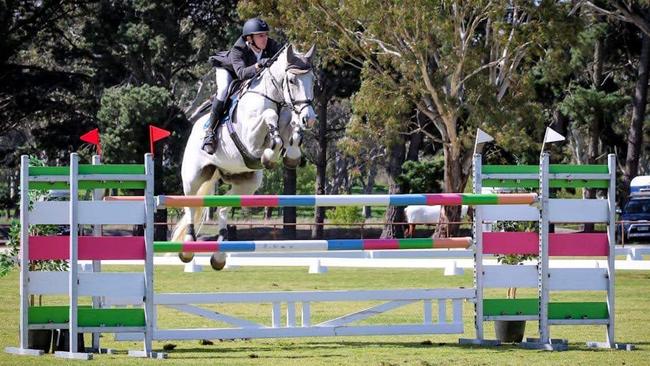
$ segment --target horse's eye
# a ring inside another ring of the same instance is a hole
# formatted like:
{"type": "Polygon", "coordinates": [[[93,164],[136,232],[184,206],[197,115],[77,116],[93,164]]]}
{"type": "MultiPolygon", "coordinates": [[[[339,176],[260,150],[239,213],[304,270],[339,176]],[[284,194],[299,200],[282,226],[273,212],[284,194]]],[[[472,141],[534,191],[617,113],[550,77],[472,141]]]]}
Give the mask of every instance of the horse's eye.
{"type": "Polygon", "coordinates": [[[289,81],[290,84],[294,85],[296,84],[296,80],[294,78],[290,78],[289,81]]]}

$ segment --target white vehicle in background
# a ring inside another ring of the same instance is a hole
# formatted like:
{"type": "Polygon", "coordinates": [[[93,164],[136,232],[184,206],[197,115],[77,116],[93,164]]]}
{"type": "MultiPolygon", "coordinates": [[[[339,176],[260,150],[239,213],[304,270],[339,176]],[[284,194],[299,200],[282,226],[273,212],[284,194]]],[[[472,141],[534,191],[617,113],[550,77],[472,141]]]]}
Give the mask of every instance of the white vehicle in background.
{"type": "Polygon", "coordinates": [[[633,178],[630,184],[630,195],[634,195],[640,193],[650,193],[650,176],[646,175],[644,176],[638,176],[633,178]]]}

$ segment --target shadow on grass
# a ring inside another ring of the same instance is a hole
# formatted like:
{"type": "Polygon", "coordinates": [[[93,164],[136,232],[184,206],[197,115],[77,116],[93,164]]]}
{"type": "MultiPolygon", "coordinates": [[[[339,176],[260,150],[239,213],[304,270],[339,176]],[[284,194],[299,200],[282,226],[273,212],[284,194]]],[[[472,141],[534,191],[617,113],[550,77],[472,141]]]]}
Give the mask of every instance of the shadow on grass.
{"type": "MultiPolygon", "coordinates": [[[[376,347],[383,347],[409,349],[428,349],[471,350],[482,349],[490,353],[509,353],[523,350],[518,344],[507,344],[489,347],[485,346],[467,345],[451,342],[434,342],[430,341],[414,342],[360,342],[356,341],[348,342],[343,341],[323,342],[322,341],[293,343],[279,342],[275,344],[256,344],[245,341],[238,341],[232,342],[226,341],[203,347],[179,348],[167,352],[171,358],[202,358],[203,353],[207,357],[215,357],[216,352],[220,358],[236,359],[247,358],[280,359],[303,359],[348,357],[350,353],[331,353],[331,351],[345,349],[351,351],[376,347]],[[272,353],[281,351],[304,352],[304,354],[277,355],[272,353]],[[189,354],[201,354],[193,356],[189,354]]],[[[608,349],[597,349],[586,347],[585,343],[569,343],[569,350],[563,352],[612,352],[608,349]]],[[[641,345],[647,346],[650,342],[634,343],[637,348],[641,345]]],[[[528,352],[548,352],[546,351],[525,350],[528,352]]]]}

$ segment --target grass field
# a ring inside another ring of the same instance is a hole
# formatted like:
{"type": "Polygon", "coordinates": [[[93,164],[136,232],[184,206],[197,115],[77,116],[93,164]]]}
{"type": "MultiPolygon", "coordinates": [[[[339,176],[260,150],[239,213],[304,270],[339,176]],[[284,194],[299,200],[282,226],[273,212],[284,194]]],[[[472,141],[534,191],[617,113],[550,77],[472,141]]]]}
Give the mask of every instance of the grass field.
{"type": "MultiPolygon", "coordinates": [[[[132,359],[125,354],[128,349],[141,349],[141,343],[129,342],[115,342],[112,335],[103,336],[102,346],[118,350],[116,355],[95,355],[93,362],[100,365],[133,365],[161,363],[167,365],[195,365],[199,364],[222,365],[406,365],[469,364],[474,365],[569,364],[648,365],[650,359],[650,272],[618,271],[617,276],[617,340],[636,344],[638,350],[631,352],[587,349],[583,344],[586,340],[604,341],[605,326],[552,327],[552,337],[570,339],[570,350],[566,352],[550,352],[523,350],[511,345],[494,348],[477,348],[457,345],[458,335],[351,337],[221,341],[215,340],[213,345],[200,345],[198,341],[154,342],[154,349],[161,350],[166,343],[174,343],[177,347],[168,353],[169,359],[163,361],[132,359]]],[[[361,289],[471,287],[472,282],[470,270],[464,276],[444,277],[441,270],[331,269],[325,274],[309,276],[304,268],[242,268],[234,271],[216,272],[207,269],[201,273],[183,273],[180,266],[161,266],[156,268],[155,285],[157,292],[195,292],[361,289]]],[[[3,295],[0,304],[0,347],[16,346],[18,341],[18,271],[0,279],[0,290],[3,295]]],[[[206,327],[215,325],[205,320],[169,310],[159,312],[159,324],[164,327],[206,327]]],[[[320,303],[312,305],[312,321],[337,316],[371,304],[320,303]]],[[[246,316],[255,321],[270,324],[270,306],[218,306],[219,311],[246,316]]],[[[58,359],[51,355],[39,357],[17,357],[0,352],[0,365],[26,364],[44,365],[79,363],[58,359]]],[[[409,306],[388,313],[367,322],[390,320],[398,323],[421,320],[421,306],[409,306]]],[[[553,300],[580,300],[603,301],[605,295],[596,292],[572,293],[553,294],[553,300]]],[[[473,337],[472,305],[465,303],[465,337],[473,337]]],[[[45,305],[65,304],[66,299],[62,297],[48,297],[43,300],[45,305]]],[[[536,336],[537,322],[528,322],[526,336],[536,336]]],[[[135,271],[136,267],[103,267],[109,271],[135,271]]],[[[494,297],[505,297],[505,290],[495,290],[488,294],[494,297]]],[[[486,331],[486,337],[493,337],[493,329],[489,324],[486,331]]]]}

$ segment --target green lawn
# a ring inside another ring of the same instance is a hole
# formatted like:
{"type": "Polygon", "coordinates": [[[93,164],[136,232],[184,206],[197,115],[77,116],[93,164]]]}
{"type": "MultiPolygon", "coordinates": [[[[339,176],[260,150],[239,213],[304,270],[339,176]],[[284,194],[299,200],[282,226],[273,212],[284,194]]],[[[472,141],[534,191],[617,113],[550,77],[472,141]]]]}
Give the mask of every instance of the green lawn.
{"type": "MultiPolygon", "coordinates": [[[[591,340],[604,341],[605,326],[552,327],[552,337],[570,339],[570,352],[550,352],[523,350],[513,346],[505,346],[494,348],[476,348],[457,345],[458,335],[310,338],[300,339],[217,341],[212,345],[201,345],[196,341],[154,342],[154,348],[160,351],[165,343],[174,343],[176,347],[165,361],[131,359],[125,354],[128,349],[140,349],[142,343],[128,342],[115,342],[112,335],[105,335],[102,346],[117,349],[116,355],[95,355],[94,363],[104,365],[140,364],[162,362],[167,365],[176,364],[271,365],[354,365],[359,364],[382,365],[477,364],[613,364],[623,365],[646,364],[650,358],[649,304],[650,300],[650,272],[618,271],[617,276],[617,340],[636,344],[638,350],[631,352],[586,349],[583,342],[591,340]]],[[[330,269],[328,273],[319,275],[308,275],[305,268],[241,268],[233,271],[215,272],[207,269],[201,273],[183,273],[180,266],[161,266],[156,269],[156,292],[256,291],[404,288],[470,287],[472,282],[470,270],[464,276],[444,277],[441,270],[330,269]]],[[[0,290],[3,294],[0,306],[0,347],[15,346],[18,341],[18,273],[15,271],[0,280],[0,290]]],[[[213,326],[209,321],[167,310],[160,312],[159,323],[165,327],[213,326]]],[[[334,317],[370,304],[312,304],[312,321],[334,317]]],[[[51,355],[40,357],[17,357],[0,352],[0,365],[26,364],[33,365],[67,364],[73,362],[58,359],[51,355]]],[[[246,315],[252,320],[269,323],[270,306],[218,306],[221,311],[233,314],[246,315]]],[[[382,315],[379,319],[366,321],[392,320],[398,322],[417,321],[421,316],[421,306],[410,306],[382,315]]],[[[553,300],[575,300],[603,301],[603,293],[573,293],[554,295],[553,300]]],[[[465,304],[465,337],[473,337],[472,304],[465,304]]],[[[64,297],[49,297],[44,300],[47,305],[62,304],[66,301],[64,297]]],[[[537,323],[531,321],[527,326],[527,336],[536,336],[537,323]]],[[[105,267],[107,271],[135,271],[136,267],[105,267]]],[[[499,297],[506,295],[504,291],[491,291],[490,296],[499,297]]],[[[492,337],[493,329],[489,324],[485,335],[492,337]]],[[[520,291],[520,297],[527,294],[520,291]]]]}

